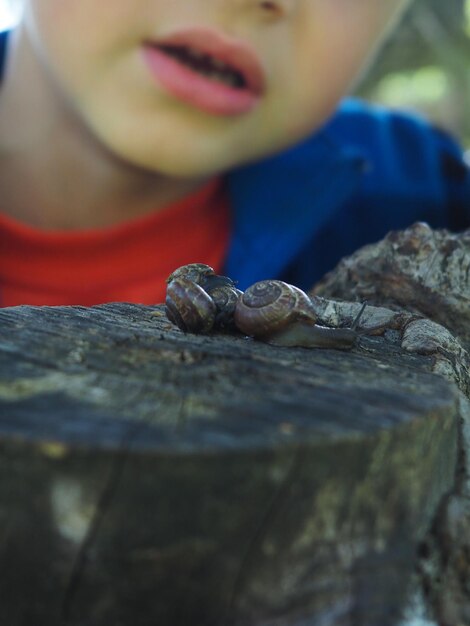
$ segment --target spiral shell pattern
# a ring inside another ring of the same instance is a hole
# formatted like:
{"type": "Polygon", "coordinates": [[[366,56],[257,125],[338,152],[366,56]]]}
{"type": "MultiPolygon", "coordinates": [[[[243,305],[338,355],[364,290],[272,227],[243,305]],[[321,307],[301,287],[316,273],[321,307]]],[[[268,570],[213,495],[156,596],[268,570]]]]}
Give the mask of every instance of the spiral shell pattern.
{"type": "Polygon", "coordinates": [[[235,325],[234,320],[234,314],[237,303],[243,292],[232,286],[227,285],[218,287],[210,291],[210,295],[216,306],[217,310],[215,325],[216,328],[225,329],[234,329],[235,325]]]}
{"type": "Polygon", "coordinates": [[[213,268],[205,264],[197,263],[193,263],[178,268],[167,278],[166,282],[168,284],[177,279],[182,278],[195,283],[201,285],[210,277],[215,277],[216,275],[213,268]]]}
{"type": "Polygon", "coordinates": [[[256,336],[265,336],[284,328],[292,322],[299,319],[309,320],[313,324],[317,320],[309,297],[300,289],[282,281],[274,280],[264,280],[254,284],[240,297],[236,306],[234,317],[236,326],[247,335],[256,336]]]}
{"type": "Polygon", "coordinates": [[[210,296],[196,283],[186,278],[173,278],[167,287],[165,304],[168,319],[175,324],[182,330],[197,333],[208,333],[213,327],[215,322],[217,311],[216,305],[210,296]]]}

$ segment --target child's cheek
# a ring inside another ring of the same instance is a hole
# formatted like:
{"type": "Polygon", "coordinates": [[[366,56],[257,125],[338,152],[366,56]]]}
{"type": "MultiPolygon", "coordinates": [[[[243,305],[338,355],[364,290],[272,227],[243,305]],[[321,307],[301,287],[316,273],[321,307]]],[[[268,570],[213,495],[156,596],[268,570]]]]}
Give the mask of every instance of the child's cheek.
{"type": "Polygon", "coordinates": [[[396,2],[392,5],[377,4],[371,0],[361,0],[361,4],[344,0],[318,0],[317,4],[305,2],[303,13],[299,12],[297,22],[291,31],[296,34],[291,40],[284,58],[290,60],[289,65],[278,64],[278,84],[274,85],[279,114],[283,116],[280,125],[285,131],[285,140],[295,142],[319,127],[331,114],[339,102],[351,89],[358,76],[373,54],[382,35],[402,3],[396,2]]]}
{"type": "Polygon", "coordinates": [[[138,11],[136,5],[128,0],[113,0],[112,9],[106,2],[98,3],[93,0],[25,0],[25,23],[35,44],[37,45],[39,54],[44,53],[44,57],[53,66],[62,67],[64,71],[87,72],[92,75],[96,67],[111,54],[117,54],[139,41],[147,27],[145,11],[138,11]]]}

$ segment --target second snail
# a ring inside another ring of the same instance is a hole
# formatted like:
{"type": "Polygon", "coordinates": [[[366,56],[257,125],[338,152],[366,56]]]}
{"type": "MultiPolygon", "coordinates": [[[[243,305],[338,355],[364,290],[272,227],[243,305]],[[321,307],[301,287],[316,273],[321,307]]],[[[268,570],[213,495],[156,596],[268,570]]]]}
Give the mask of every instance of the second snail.
{"type": "Polygon", "coordinates": [[[208,333],[213,330],[238,330],[244,334],[277,346],[317,347],[349,350],[355,345],[358,335],[356,327],[361,312],[351,328],[330,328],[318,325],[314,308],[308,295],[299,288],[279,280],[264,280],[256,283],[243,292],[237,289],[234,282],[230,278],[217,275],[211,267],[203,264],[190,264],[177,269],[167,280],[166,310],[168,318],[185,332],[208,333]]]}

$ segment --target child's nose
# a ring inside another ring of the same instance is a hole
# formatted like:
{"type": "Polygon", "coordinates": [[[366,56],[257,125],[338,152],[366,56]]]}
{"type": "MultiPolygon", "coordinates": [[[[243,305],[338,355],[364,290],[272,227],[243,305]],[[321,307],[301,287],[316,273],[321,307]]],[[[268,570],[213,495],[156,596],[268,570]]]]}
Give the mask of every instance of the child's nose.
{"type": "Polygon", "coordinates": [[[258,3],[260,9],[262,10],[276,15],[277,14],[283,13],[282,2],[277,1],[273,0],[259,0],[258,3]]]}
{"type": "MultiPolygon", "coordinates": [[[[283,18],[289,13],[297,0],[235,0],[235,3],[244,8],[257,10],[261,13],[269,17],[276,18],[283,18]]],[[[222,1],[227,2],[227,0],[222,1]]]]}

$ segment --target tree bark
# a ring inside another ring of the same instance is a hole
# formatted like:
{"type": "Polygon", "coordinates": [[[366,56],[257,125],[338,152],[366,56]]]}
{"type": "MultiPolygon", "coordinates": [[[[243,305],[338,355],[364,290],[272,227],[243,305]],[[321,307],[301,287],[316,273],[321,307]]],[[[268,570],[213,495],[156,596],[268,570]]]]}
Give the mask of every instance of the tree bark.
{"type": "MultiPolygon", "coordinates": [[[[460,403],[462,425],[459,443],[459,464],[453,489],[443,503],[429,533],[420,548],[418,564],[425,603],[439,626],[461,626],[470,622],[470,359],[468,351],[470,346],[470,230],[458,234],[432,230],[425,224],[416,224],[404,231],[391,233],[380,243],[365,247],[345,260],[314,289],[320,314],[327,317],[347,315],[351,304],[338,303],[332,308],[325,296],[385,304],[392,309],[373,309],[371,317],[383,321],[381,326],[400,328],[402,335],[401,348],[433,356],[431,369],[456,383],[463,394],[460,403]]],[[[373,322],[365,320],[365,326],[373,326],[373,322]]]]}

